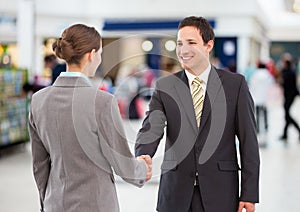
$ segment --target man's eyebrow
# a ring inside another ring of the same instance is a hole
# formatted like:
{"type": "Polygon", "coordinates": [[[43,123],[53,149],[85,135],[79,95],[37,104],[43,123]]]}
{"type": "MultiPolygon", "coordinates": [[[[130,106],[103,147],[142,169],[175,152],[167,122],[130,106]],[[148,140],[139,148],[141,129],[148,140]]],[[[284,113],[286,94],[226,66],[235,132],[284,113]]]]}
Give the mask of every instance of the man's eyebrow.
{"type": "MultiPolygon", "coordinates": [[[[196,41],[196,39],[190,38],[188,39],[184,39],[187,41],[196,41]]],[[[183,39],[178,39],[177,42],[181,42],[182,40],[183,39]]]]}
{"type": "Polygon", "coordinates": [[[189,41],[195,41],[195,39],[191,38],[185,40],[189,41]]]}

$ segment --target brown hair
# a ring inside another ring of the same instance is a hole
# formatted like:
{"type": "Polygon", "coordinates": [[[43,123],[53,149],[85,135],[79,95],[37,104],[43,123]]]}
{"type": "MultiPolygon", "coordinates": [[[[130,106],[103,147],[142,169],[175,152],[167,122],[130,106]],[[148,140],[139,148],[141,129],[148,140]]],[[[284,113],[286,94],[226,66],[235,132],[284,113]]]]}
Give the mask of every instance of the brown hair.
{"type": "Polygon", "coordinates": [[[215,35],[213,29],[209,23],[206,19],[202,17],[191,16],[183,19],[180,23],[178,27],[178,30],[182,28],[187,26],[191,26],[197,28],[200,32],[200,34],[205,44],[207,44],[209,40],[214,40],[215,35]]]}
{"type": "Polygon", "coordinates": [[[93,50],[98,51],[100,48],[101,37],[98,31],[94,27],[90,27],[83,24],[75,24],[65,29],[60,38],[54,42],[52,48],[58,58],[64,59],[67,63],[72,64],[79,64],[84,55],[89,52],[93,50]]]}

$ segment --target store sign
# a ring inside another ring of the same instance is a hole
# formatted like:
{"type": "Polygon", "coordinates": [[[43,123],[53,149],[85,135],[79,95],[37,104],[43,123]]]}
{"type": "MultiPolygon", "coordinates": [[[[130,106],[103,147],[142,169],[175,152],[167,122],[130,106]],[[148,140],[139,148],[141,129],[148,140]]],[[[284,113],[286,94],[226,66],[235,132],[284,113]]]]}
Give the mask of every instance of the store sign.
{"type": "Polygon", "coordinates": [[[11,16],[3,15],[0,14],[0,43],[7,43],[14,42],[16,41],[17,27],[16,18],[11,16]]]}
{"type": "Polygon", "coordinates": [[[0,27],[1,31],[4,30],[16,30],[16,18],[11,16],[0,16],[0,27]]]}
{"type": "MultiPolygon", "coordinates": [[[[164,21],[150,20],[123,20],[125,19],[119,20],[113,20],[109,19],[111,20],[105,20],[104,23],[103,30],[110,31],[120,31],[141,30],[177,30],[180,20],[168,20],[164,21]]],[[[209,22],[214,29],[215,26],[215,21],[213,20],[209,20],[209,22]]]]}

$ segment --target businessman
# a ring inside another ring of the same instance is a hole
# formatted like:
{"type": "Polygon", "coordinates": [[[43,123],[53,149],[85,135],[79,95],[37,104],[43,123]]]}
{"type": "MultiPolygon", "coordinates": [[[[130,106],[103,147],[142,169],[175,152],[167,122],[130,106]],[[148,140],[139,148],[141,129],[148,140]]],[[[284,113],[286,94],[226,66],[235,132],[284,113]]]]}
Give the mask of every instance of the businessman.
{"type": "Polygon", "coordinates": [[[162,138],[166,126],[166,141],[163,162],[161,168],[161,175],[158,195],[157,212],[242,212],[243,208],[248,212],[253,212],[256,204],[259,200],[259,169],[260,163],[254,112],[254,104],[245,80],[243,76],[213,67],[209,61],[209,55],[214,45],[214,32],[207,20],[202,17],[191,16],[184,19],[179,23],[177,39],[177,55],[183,70],[172,75],[161,78],[157,80],[155,89],[149,105],[149,110],[138,133],[135,149],[136,156],[148,154],[153,157],[162,138]]]}

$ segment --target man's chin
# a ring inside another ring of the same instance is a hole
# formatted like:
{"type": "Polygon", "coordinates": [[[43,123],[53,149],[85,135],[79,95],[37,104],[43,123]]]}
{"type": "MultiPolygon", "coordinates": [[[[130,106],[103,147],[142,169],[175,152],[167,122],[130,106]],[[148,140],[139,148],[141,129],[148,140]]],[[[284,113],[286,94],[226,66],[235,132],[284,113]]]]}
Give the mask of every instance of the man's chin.
{"type": "Polygon", "coordinates": [[[183,69],[190,71],[192,70],[191,67],[185,64],[181,66],[183,67],[183,69]]]}
{"type": "Polygon", "coordinates": [[[181,63],[181,67],[186,70],[189,70],[191,68],[186,64],[181,63]]]}

